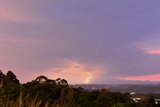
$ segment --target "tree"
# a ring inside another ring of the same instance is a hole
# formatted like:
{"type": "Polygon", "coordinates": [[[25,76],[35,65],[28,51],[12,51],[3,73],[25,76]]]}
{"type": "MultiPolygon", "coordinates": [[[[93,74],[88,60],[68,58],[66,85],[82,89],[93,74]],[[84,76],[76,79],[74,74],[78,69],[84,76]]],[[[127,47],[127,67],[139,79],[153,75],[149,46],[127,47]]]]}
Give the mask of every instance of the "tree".
{"type": "Polygon", "coordinates": [[[37,82],[42,83],[47,81],[49,79],[46,77],[41,75],[41,76],[38,77],[34,80],[37,82]]]}
{"type": "Polygon", "coordinates": [[[63,79],[61,81],[61,85],[68,86],[68,84],[67,80],[63,79]]]}
{"type": "Polygon", "coordinates": [[[12,71],[8,71],[4,79],[4,85],[16,85],[17,84],[18,86],[19,82],[19,81],[16,77],[12,71]]]}
{"type": "Polygon", "coordinates": [[[55,80],[48,79],[47,78],[46,83],[54,85],[56,85],[56,84],[55,80]]]}
{"type": "Polygon", "coordinates": [[[0,72],[0,83],[3,82],[5,75],[5,73],[4,75],[1,69],[0,72]]]}
{"type": "Polygon", "coordinates": [[[57,85],[60,85],[61,81],[61,78],[58,78],[55,80],[57,85]]]}
{"type": "Polygon", "coordinates": [[[57,78],[55,81],[57,85],[61,85],[68,86],[68,83],[65,79],[57,78]]]}

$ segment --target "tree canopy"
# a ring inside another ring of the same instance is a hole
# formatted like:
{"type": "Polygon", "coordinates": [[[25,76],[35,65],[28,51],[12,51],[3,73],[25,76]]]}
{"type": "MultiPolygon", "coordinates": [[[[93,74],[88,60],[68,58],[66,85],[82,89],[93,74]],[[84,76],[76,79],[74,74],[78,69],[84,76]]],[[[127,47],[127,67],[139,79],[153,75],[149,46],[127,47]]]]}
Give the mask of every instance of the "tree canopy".
{"type": "Polygon", "coordinates": [[[67,80],[59,78],[55,80],[49,79],[45,76],[42,75],[37,77],[36,79],[26,83],[22,84],[20,83],[15,74],[11,71],[9,71],[5,74],[4,75],[2,71],[0,71],[0,80],[1,84],[0,91],[0,107],[32,107],[58,107],[56,106],[63,107],[143,107],[158,107],[159,103],[155,105],[155,101],[153,97],[150,97],[143,101],[137,103],[133,101],[130,94],[126,93],[112,92],[105,89],[89,91],[84,89],[80,87],[78,88],[74,88],[70,86],[69,85],[67,81],[67,80]]]}

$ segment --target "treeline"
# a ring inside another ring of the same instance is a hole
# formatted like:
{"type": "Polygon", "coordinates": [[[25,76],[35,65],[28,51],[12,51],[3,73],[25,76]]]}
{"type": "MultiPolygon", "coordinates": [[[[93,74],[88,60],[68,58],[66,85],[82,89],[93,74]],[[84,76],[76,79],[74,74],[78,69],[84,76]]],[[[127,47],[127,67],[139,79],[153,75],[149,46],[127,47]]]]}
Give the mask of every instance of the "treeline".
{"type": "Polygon", "coordinates": [[[90,91],[85,90],[82,88],[74,88],[69,86],[67,81],[64,79],[59,78],[55,80],[48,79],[48,78],[44,76],[40,76],[30,82],[25,83],[21,84],[12,71],[8,71],[5,75],[1,70],[0,72],[0,107],[160,107],[158,104],[155,104],[154,99],[145,100],[145,103],[144,101],[137,103],[133,101],[129,93],[127,93],[111,92],[105,89],[90,91]]]}

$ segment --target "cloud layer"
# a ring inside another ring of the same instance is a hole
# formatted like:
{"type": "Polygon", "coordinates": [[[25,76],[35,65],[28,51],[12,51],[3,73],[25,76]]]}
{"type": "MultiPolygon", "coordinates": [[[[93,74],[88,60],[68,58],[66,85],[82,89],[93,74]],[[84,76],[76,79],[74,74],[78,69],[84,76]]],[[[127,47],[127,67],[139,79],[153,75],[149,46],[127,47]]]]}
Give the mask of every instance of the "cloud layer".
{"type": "Polygon", "coordinates": [[[160,23],[159,21],[160,17],[159,10],[160,12],[160,1],[148,1],[142,0],[140,1],[136,0],[132,1],[122,0],[123,1],[103,0],[99,1],[95,0],[85,0],[77,1],[73,0],[65,1],[56,1],[48,0],[44,1],[40,0],[30,1],[24,1],[16,0],[12,1],[6,0],[0,0],[0,61],[1,69],[6,71],[9,70],[14,70],[18,76],[23,82],[33,78],[38,74],[46,74],[51,78],[55,78],[61,76],[70,81],[70,83],[110,83],[117,82],[119,78],[132,77],[138,77],[146,75],[159,75],[160,71],[159,63],[160,63],[159,45],[160,41],[159,35],[160,23]],[[80,63],[81,67],[76,69],[71,68],[80,63]],[[62,68],[62,69],[54,71],[58,67],[62,68]],[[69,63],[65,63],[67,59],[69,63]]]}

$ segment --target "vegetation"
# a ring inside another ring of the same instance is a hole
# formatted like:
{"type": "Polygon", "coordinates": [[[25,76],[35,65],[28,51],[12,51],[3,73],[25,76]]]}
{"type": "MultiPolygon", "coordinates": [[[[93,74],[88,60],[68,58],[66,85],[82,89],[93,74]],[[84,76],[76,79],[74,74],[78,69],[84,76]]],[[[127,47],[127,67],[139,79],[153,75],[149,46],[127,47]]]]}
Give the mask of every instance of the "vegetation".
{"type": "Polygon", "coordinates": [[[105,89],[91,91],[85,90],[81,88],[76,88],[70,87],[65,79],[57,78],[59,79],[54,80],[48,79],[48,78],[44,76],[40,76],[38,77],[34,80],[30,82],[24,83],[26,84],[21,84],[12,71],[8,71],[6,75],[1,72],[3,71],[0,71],[0,107],[159,107],[159,103],[155,105],[155,102],[153,98],[143,99],[142,101],[138,102],[137,103],[133,101],[129,93],[127,93],[111,92],[105,89]]]}

